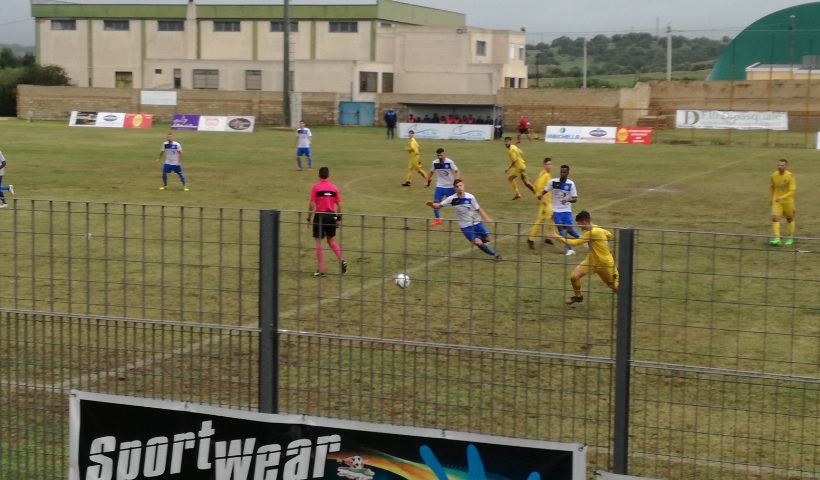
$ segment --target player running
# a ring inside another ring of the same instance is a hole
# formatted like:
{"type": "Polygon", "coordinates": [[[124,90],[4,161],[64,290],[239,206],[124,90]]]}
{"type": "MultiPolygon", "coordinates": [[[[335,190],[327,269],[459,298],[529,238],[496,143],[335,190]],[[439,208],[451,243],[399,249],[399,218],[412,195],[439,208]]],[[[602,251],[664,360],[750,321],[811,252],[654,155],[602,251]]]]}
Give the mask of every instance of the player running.
{"type": "Polygon", "coordinates": [[[515,181],[516,178],[520,178],[523,183],[532,193],[536,193],[535,189],[528,181],[526,175],[526,168],[523,156],[523,152],[516,146],[511,144],[511,137],[505,137],[504,144],[508,151],[510,164],[504,172],[509,174],[508,179],[515,193],[512,200],[518,200],[521,196],[518,187],[515,181]]]}
{"type": "Polygon", "coordinates": [[[463,181],[456,178],[453,182],[453,186],[456,193],[447,197],[440,203],[427,200],[426,204],[434,209],[438,209],[444,206],[450,205],[454,207],[457,221],[462,232],[467,239],[485,253],[495,258],[495,260],[500,260],[501,256],[495,252],[492,248],[487,245],[490,241],[490,236],[486,228],[481,221],[482,219],[488,222],[493,221],[485,211],[480,207],[476,198],[471,194],[464,191],[464,186],[463,181]]]}
{"type": "MultiPolygon", "coordinates": [[[[530,249],[535,249],[535,238],[539,235],[542,225],[546,224],[547,237],[544,243],[551,244],[554,242],[549,238],[549,234],[555,228],[551,225],[553,221],[552,217],[551,192],[544,194],[544,199],[538,202],[538,211],[536,219],[531,229],[527,242],[530,249]]],[[[552,180],[551,172],[552,164],[552,160],[549,156],[543,159],[543,170],[534,183],[534,187],[537,192],[543,191],[546,187],[547,183],[552,180]]]]}
{"type": "MultiPolygon", "coordinates": [[[[450,159],[444,156],[444,148],[439,148],[436,152],[437,157],[432,163],[432,168],[428,175],[425,188],[429,187],[434,176],[436,177],[436,186],[433,197],[432,203],[437,203],[442,201],[443,199],[456,193],[453,182],[455,179],[459,179],[460,174],[457,165],[450,159]]],[[[434,212],[435,218],[431,223],[432,226],[437,226],[441,224],[439,207],[434,207],[434,212]]]]}
{"type": "Polygon", "coordinates": [[[4,208],[8,206],[7,201],[2,191],[9,191],[14,196],[14,186],[10,184],[11,185],[6,186],[2,186],[2,181],[4,174],[6,164],[6,160],[1,151],[0,154],[0,208],[4,208]]]}
{"type": "MultiPolygon", "coordinates": [[[[581,237],[573,227],[572,212],[572,204],[577,202],[577,191],[574,182],[568,178],[569,168],[568,164],[560,166],[560,177],[547,182],[546,186],[537,197],[540,202],[546,194],[551,193],[553,220],[560,234],[564,237],[568,234],[576,238],[581,237]]],[[[572,247],[568,242],[566,256],[574,255],[575,251],[572,247]]]]}
{"type": "Polygon", "coordinates": [[[419,145],[415,137],[414,130],[409,130],[408,133],[409,141],[406,150],[409,154],[408,166],[407,169],[406,182],[401,185],[409,188],[411,185],[412,172],[415,170],[423,177],[426,182],[427,178],[427,175],[422,166],[420,159],[419,145]]]}
{"type": "Polygon", "coordinates": [[[589,252],[587,256],[570,275],[570,279],[574,294],[564,303],[571,305],[583,302],[583,296],[581,290],[581,278],[592,272],[597,273],[600,279],[616,293],[618,289],[618,272],[612,255],[607,242],[612,238],[612,233],[592,223],[590,214],[586,211],[582,211],[574,218],[584,233],[579,239],[567,239],[551,232],[550,235],[557,241],[574,246],[578,246],[585,243],[589,243],[589,252]]]}

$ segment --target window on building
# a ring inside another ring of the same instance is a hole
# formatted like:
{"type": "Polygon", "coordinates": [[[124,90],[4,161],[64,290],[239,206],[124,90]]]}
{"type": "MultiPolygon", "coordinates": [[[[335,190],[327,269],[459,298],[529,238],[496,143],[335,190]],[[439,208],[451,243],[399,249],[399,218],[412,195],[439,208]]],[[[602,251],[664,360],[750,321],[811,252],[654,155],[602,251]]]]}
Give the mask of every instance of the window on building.
{"type": "Polygon", "coordinates": [[[514,60],[516,57],[516,45],[514,44],[510,44],[509,51],[509,58],[510,60],[514,60]]]}
{"type": "MultiPolygon", "coordinates": [[[[284,32],[284,22],[280,21],[270,21],[270,32],[284,32]]],[[[298,22],[290,22],[290,32],[298,32],[298,22]]]]}
{"type": "Polygon", "coordinates": [[[130,31],[130,22],[127,20],[104,20],[104,31],[130,31]]]}
{"type": "Polygon", "coordinates": [[[518,50],[518,60],[524,60],[525,58],[525,49],[524,45],[519,45],[518,50]]]}
{"type": "Polygon", "coordinates": [[[330,21],[329,24],[329,31],[333,33],[354,33],[358,32],[358,22],[352,21],[330,21]]]}
{"type": "Polygon", "coordinates": [[[486,56],[486,41],[477,41],[476,44],[476,55],[479,56],[486,56]]]}
{"type": "Polygon", "coordinates": [[[394,73],[382,73],[382,93],[392,93],[394,90],[394,73]]]}
{"type": "Polygon", "coordinates": [[[174,68],[173,73],[173,78],[174,88],[176,89],[180,89],[181,87],[182,70],[179,68],[174,68]]]}
{"type": "Polygon", "coordinates": [[[76,20],[51,20],[51,30],[76,30],[76,20]]]}
{"type": "Polygon", "coordinates": [[[245,70],[245,90],[262,90],[262,70],[245,70]]]}
{"type": "Polygon", "coordinates": [[[219,89],[219,70],[213,69],[193,69],[193,89],[219,89]]]}
{"type": "Polygon", "coordinates": [[[118,88],[128,89],[132,88],[133,84],[133,72],[115,72],[115,87],[118,88]]]}
{"type": "Polygon", "coordinates": [[[184,31],[184,21],[180,20],[158,20],[158,31],[171,31],[180,32],[184,31]]]}
{"type": "Polygon", "coordinates": [[[378,76],[377,72],[360,72],[360,92],[377,92],[377,88],[378,76]]]}
{"type": "Polygon", "coordinates": [[[380,22],[380,27],[387,28],[391,28],[395,25],[393,23],[387,22],[380,22]]]}
{"type": "Polygon", "coordinates": [[[213,21],[213,32],[241,32],[241,21],[213,21]]]}

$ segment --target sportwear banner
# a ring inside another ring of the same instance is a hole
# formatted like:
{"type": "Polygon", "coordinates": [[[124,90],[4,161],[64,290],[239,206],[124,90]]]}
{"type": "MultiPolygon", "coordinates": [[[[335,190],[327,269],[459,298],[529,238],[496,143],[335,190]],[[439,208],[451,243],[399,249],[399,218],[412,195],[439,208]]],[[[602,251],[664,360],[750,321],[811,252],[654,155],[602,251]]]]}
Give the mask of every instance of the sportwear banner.
{"type": "Polygon", "coordinates": [[[278,415],[232,410],[193,404],[72,391],[70,398],[70,480],[136,480],[156,478],[234,480],[374,479],[444,480],[458,478],[526,480],[585,480],[586,447],[580,444],[525,440],[449,431],[347,421],[297,415],[278,415]]]}

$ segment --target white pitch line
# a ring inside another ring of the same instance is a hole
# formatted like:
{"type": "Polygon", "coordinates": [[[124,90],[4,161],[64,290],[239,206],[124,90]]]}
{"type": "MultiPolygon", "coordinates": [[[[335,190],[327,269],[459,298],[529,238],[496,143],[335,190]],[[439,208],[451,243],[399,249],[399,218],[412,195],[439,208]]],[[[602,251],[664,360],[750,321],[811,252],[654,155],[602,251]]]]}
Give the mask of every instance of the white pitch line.
{"type": "MultiPolygon", "coordinates": [[[[52,385],[37,385],[36,387],[52,390],[57,389],[65,389],[82,382],[93,382],[107,377],[118,376],[128,371],[141,368],[171,359],[176,356],[193,352],[212,345],[215,340],[206,340],[184,347],[178,348],[160,355],[155,355],[151,360],[141,360],[113,370],[84,375],[52,385]]],[[[361,286],[345,290],[340,297],[324,299],[318,302],[299,309],[292,309],[280,314],[280,318],[289,318],[299,313],[310,311],[328,303],[350,298],[369,288],[379,286],[392,279],[385,278],[371,281],[361,286]]],[[[698,172],[653,188],[661,189],[695,177],[712,173],[721,169],[765,154],[760,154],[721,165],[712,169],[698,172]]],[[[419,265],[408,270],[409,274],[431,267],[449,260],[449,258],[463,256],[471,252],[475,247],[471,246],[446,257],[437,258],[419,265]]],[[[605,208],[634,198],[636,196],[630,196],[625,198],[609,202],[589,209],[590,210],[605,208]]],[[[516,237],[511,235],[497,237],[495,243],[516,237]]],[[[344,185],[348,187],[357,181],[368,177],[361,177],[348,182],[344,185]]],[[[647,195],[652,189],[648,189],[638,195],[647,195]]],[[[356,193],[359,195],[376,198],[365,194],[356,193]]],[[[252,327],[256,325],[242,325],[252,327]]],[[[383,196],[378,199],[384,200],[383,196]]]]}

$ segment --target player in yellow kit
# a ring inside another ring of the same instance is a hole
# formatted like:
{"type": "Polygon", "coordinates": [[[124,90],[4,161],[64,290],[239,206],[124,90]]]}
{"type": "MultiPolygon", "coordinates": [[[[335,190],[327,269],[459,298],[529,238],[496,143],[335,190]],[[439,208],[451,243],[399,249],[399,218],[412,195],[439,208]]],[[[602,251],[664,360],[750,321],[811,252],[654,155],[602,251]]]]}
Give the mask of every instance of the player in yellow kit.
{"type": "Polygon", "coordinates": [[[591,215],[586,211],[581,211],[576,215],[575,220],[578,225],[584,232],[580,238],[565,238],[551,232],[550,235],[553,239],[571,246],[578,246],[585,243],[589,243],[589,253],[579,266],[571,273],[570,279],[574,294],[565,303],[569,305],[582,302],[583,298],[581,290],[581,278],[594,271],[604,283],[611,288],[613,292],[617,293],[618,285],[618,272],[607,242],[612,238],[612,233],[591,223],[591,215]]]}
{"type": "Polygon", "coordinates": [[[771,205],[773,238],[769,244],[773,246],[781,246],[780,229],[780,217],[784,216],[787,222],[787,229],[789,237],[785,240],[785,245],[792,245],[794,236],[795,226],[794,217],[795,213],[794,202],[794,196],[796,188],[796,184],[794,176],[787,168],[788,163],[786,159],[779,159],[777,165],[777,171],[773,172],[770,177],[770,189],[769,200],[771,205]]]}
{"type": "Polygon", "coordinates": [[[409,154],[409,158],[406,178],[406,182],[401,185],[409,188],[411,185],[411,181],[413,170],[417,170],[419,174],[423,177],[426,182],[427,176],[420,161],[419,145],[414,136],[414,130],[408,130],[409,142],[406,150],[409,154]]]}
{"type": "Polygon", "coordinates": [[[504,172],[509,174],[508,179],[515,193],[513,200],[521,198],[519,190],[515,180],[518,177],[531,192],[535,195],[535,190],[532,185],[528,182],[526,175],[526,168],[523,156],[523,152],[516,146],[511,144],[511,137],[505,137],[504,142],[506,148],[507,148],[510,161],[510,164],[504,172]]]}
{"type": "MultiPolygon", "coordinates": [[[[535,221],[531,229],[527,242],[530,249],[535,249],[535,239],[541,229],[542,224],[546,224],[547,235],[555,229],[552,225],[551,191],[546,193],[538,204],[539,210],[535,221]]],[[[536,192],[543,191],[546,187],[547,183],[552,179],[551,174],[552,161],[550,157],[546,157],[543,161],[543,167],[544,169],[536,180],[533,185],[536,192]]],[[[546,238],[545,242],[549,244],[554,243],[550,238],[546,238]]]]}

